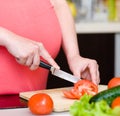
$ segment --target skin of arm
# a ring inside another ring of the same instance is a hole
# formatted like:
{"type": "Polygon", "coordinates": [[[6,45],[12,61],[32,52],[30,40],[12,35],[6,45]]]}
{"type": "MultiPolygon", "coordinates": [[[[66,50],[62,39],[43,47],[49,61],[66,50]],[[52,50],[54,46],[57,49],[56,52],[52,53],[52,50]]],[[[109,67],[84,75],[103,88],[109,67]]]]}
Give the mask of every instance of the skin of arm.
{"type": "Polygon", "coordinates": [[[59,66],[57,64],[47,51],[42,43],[33,41],[27,38],[22,37],[2,27],[0,27],[0,46],[4,46],[8,51],[8,52],[14,56],[17,62],[23,65],[25,65],[29,67],[30,67],[31,70],[34,70],[38,68],[39,66],[40,60],[40,56],[42,56],[47,62],[48,60],[48,63],[57,68],[59,68],[59,66]]]}
{"type": "Polygon", "coordinates": [[[72,16],[68,5],[66,1],[67,0],[50,0],[53,5],[57,16],[61,27],[63,39],[62,42],[62,46],[64,50],[70,69],[73,73],[76,76],[80,78],[84,78],[92,81],[96,84],[99,84],[100,80],[99,74],[98,65],[96,61],[96,60],[81,57],[79,51],[77,39],[77,36],[75,28],[74,20],[72,16]]]}

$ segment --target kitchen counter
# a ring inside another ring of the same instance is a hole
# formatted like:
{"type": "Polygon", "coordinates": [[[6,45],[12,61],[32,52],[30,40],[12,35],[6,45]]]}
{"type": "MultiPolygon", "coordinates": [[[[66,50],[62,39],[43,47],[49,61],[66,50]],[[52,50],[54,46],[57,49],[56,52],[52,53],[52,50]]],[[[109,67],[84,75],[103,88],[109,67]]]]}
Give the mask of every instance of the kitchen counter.
{"type": "MultiPolygon", "coordinates": [[[[3,116],[33,116],[33,115],[27,106],[27,101],[25,98],[24,100],[22,96],[20,98],[20,95],[24,95],[25,97],[27,93],[28,96],[28,93],[29,93],[30,96],[33,93],[42,91],[43,93],[43,91],[46,92],[53,97],[53,94],[56,93],[54,97],[54,111],[50,114],[46,116],[70,116],[70,114],[68,110],[69,109],[65,110],[66,106],[68,106],[66,107],[70,106],[71,103],[70,101],[70,104],[68,104],[69,102],[68,101],[70,100],[66,99],[63,99],[61,95],[60,92],[61,94],[60,90],[64,88],[57,88],[55,89],[48,90],[32,91],[33,92],[24,92],[18,95],[19,94],[9,95],[0,95],[0,115],[3,116]],[[59,100],[60,101],[61,98],[62,101],[61,102],[55,102],[59,100]],[[61,109],[60,105],[61,106],[63,106],[61,107],[65,109],[61,109]],[[64,105],[63,102],[66,102],[64,105]],[[59,97],[60,95],[61,97],[59,97]],[[58,99],[56,99],[57,97],[58,99]],[[56,105],[56,109],[55,107],[56,105]],[[60,110],[57,110],[58,109],[60,110]]],[[[107,86],[105,85],[100,85],[98,86],[99,92],[103,90],[107,89],[107,86]]],[[[65,89],[69,89],[67,88],[65,88],[65,89]]]]}
{"type": "MultiPolygon", "coordinates": [[[[33,115],[29,110],[27,107],[27,102],[24,100],[20,98],[18,94],[14,94],[16,95],[0,95],[0,115],[3,116],[33,116],[33,115]]],[[[53,112],[49,115],[46,116],[70,116],[69,112],[64,112],[56,113],[58,112],[53,112]]]]}
{"type": "MultiPolygon", "coordinates": [[[[33,115],[29,110],[28,108],[16,108],[12,109],[0,109],[0,115],[3,116],[33,116],[33,115]]],[[[60,112],[58,113],[54,112],[48,115],[44,115],[47,116],[70,116],[69,112],[60,112]]],[[[42,116],[43,116],[43,115],[42,114],[42,116]]]]}

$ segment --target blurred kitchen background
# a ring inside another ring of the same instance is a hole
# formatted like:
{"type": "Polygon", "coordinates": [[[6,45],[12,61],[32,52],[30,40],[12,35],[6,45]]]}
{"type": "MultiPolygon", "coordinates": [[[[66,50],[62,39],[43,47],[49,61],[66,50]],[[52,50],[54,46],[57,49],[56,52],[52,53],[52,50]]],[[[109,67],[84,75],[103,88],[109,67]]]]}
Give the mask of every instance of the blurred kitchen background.
{"type": "Polygon", "coordinates": [[[120,21],[120,12],[119,14],[120,8],[120,0],[67,0],[68,4],[69,5],[71,10],[76,22],[81,22],[92,21],[96,22],[94,21],[120,21]]]}
{"type": "MultiPolygon", "coordinates": [[[[70,9],[75,21],[76,29],[78,40],[80,52],[81,56],[91,58],[97,60],[98,64],[99,64],[100,76],[101,80],[100,84],[107,84],[109,80],[115,76],[119,76],[120,78],[120,57],[119,53],[120,45],[120,0],[67,0],[68,6],[69,4],[70,9]]],[[[72,86],[73,84],[67,81],[62,80],[56,77],[53,77],[53,75],[49,74],[48,82],[47,84],[47,88],[64,87],[68,86],[72,86]]],[[[67,72],[71,73],[71,71],[70,71],[63,51],[61,47],[60,53],[55,60],[60,65],[61,69],[67,72]]]]}

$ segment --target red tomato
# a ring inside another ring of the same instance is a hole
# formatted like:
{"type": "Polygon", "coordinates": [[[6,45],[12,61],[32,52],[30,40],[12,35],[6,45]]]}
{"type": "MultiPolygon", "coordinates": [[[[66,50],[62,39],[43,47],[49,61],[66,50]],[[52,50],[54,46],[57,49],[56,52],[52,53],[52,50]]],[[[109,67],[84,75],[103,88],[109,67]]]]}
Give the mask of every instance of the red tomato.
{"type": "Polygon", "coordinates": [[[77,91],[79,90],[75,90],[74,87],[71,91],[71,92],[75,97],[76,99],[80,99],[83,94],[84,93],[77,91]]]}
{"type": "Polygon", "coordinates": [[[95,95],[98,91],[98,86],[91,82],[92,81],[86,80],[81,80],[79,81],[73,85],[75,86],[69,91],[68,91],[65,92],[65,91],[62,93],[66,96],[65,97],[72,99],[80,99],[82,95],[86,94],[91,95],[95,95]]]}
{"type": "Polygon", "coordinates": [[[76,99],[76,95],[75,97],[74,94],[73,95],[71,90],[63,90],[63,94],[71,99],[76,99]]]}
{"type": "Polygon", "coordinates": [[[116,97],[112,102],[111,107],[114,108],[119,106],[120,108],[120,97],[116,97]]]}
{"type": "Polygon", "coordinates": [[[108,83],[108,89],[114,87],[118,85],[120,85],[120,77],[115,77],[111,79],[108,83]]]}
{"type": "Polygon", "coordinates": [[[76,84],[75,82],[74,89],[80,91],[78,92],[83,92],[94,95],[95,94],[98,92],[98,86],[96,85],[92,82],[88,80],[82,80],[78,81],[76,84]]]}
{"type": "Polygon", "coordinates": [[[37,93],[39,94],[35,94],[29,99],[28,104],[28,106],[30,110],[33,114],[39,115],[42,114],[42,115],[45,114],[50,114],[53,110],[53,101],[49,95],[44,93],[37,93]]]}

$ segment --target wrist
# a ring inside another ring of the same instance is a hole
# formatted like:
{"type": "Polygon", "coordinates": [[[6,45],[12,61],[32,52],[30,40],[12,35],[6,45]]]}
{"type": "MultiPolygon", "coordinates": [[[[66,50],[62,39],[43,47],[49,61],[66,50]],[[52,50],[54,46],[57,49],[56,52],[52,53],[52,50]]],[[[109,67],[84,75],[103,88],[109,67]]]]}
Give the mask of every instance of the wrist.
{"type": "Polygon", "coordinates": [[[81,57],[79,53],[79,52],[75,54],[70,55],[72,54],[68,55],[67,56],[68,63],[70,63],[72,60],[78,58],[76,57],[81,57]]]}

